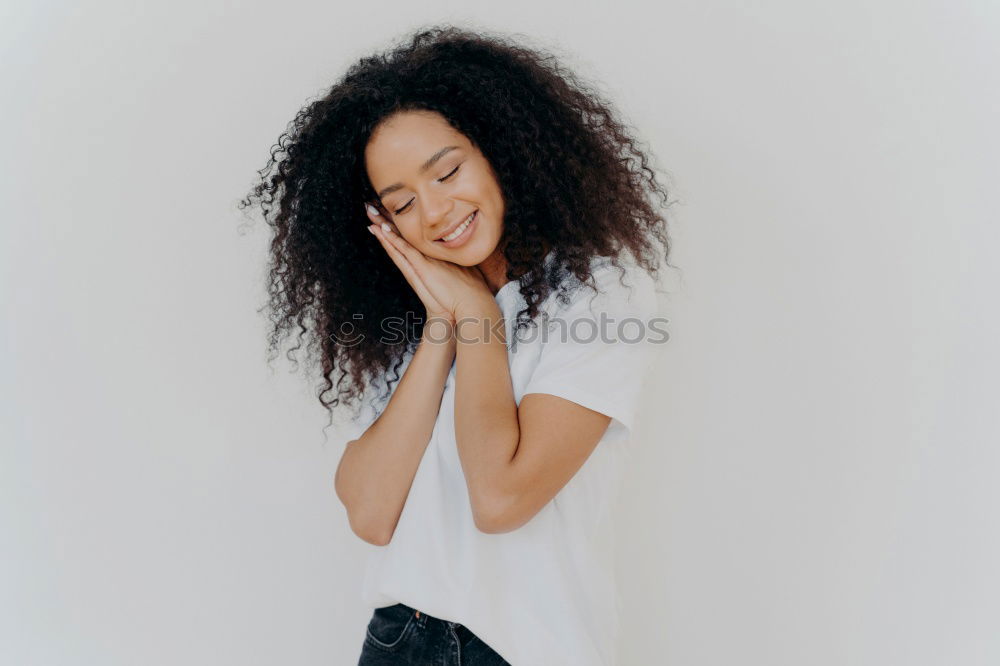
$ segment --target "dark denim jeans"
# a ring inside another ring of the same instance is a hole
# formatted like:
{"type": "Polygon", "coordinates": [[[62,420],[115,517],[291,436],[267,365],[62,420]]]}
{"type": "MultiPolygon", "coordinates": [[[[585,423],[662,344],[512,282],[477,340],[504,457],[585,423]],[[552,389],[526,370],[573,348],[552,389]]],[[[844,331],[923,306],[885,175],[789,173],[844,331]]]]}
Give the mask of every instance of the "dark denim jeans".
{"type": "Polygon", "coordinates": [[[375,609],[367,628],[358,666],[391,666],[402,665],[425,666],[511,666],[507,662],[463,625],[429,616],[400,602],[394,605],[375,609]]]}

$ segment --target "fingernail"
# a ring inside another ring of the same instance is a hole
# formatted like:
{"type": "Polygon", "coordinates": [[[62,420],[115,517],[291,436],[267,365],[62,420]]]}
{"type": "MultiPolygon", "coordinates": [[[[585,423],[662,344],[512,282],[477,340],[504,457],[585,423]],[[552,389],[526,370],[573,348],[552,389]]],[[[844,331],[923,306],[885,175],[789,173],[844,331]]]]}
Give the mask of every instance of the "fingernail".
{"type": "Polygon", "coordinates": [[[383,222],[381,226],[382,230],[388,233],[391,233],[391,229],[390,225],[386,222],[383,222]]]}
{"type": "Polygon", "coordinates": [[[366,208],[369,215],[376,217],[379,216],[379,212],[375,207],[370,204],[366,204],[366,208]]]}
{"type": "Polygon", "coordinates": [[[370,225],[366,227],[369,232],[373,235],[375,235],[375,232],[373,228],[373,225],[370,225]]]}

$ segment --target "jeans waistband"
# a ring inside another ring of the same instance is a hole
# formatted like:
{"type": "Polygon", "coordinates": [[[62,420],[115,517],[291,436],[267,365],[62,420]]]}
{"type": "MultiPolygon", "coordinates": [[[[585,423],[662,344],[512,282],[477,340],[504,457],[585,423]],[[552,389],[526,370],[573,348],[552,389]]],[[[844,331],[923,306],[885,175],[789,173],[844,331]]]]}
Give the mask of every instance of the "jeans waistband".
{"type": "Polygon", "coordinates": [[[460,623],[441,619],[427,614],[419,610],[402,603],[398,606],[408,609],[414,617],[414,621],[424,628],[436,624],[451,630],[464,642],[475,635],[469,629],[460,623]]]}

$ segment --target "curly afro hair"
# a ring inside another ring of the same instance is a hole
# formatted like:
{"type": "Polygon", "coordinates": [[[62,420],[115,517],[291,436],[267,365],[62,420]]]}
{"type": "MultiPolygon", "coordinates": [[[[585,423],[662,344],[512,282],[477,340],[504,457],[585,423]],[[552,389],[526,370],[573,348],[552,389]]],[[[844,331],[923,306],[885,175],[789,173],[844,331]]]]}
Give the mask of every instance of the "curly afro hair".
{"type": "Polygon", "coordinates": [[[516,315],[517,330],[536,319],[540,306],[556,289],[564,302],[568,275],[590,285],[592,259],[607,256],[620,271],[619,257],[624,251],[655,278],[671,249],[666,221],[658,211],[671,205],[647,158],[609,103],[547,52],[515,44],[514,39],[445,25],[416,30],[388,52],[361,58],[324,96],[302,108],[272,148],[269,162],[258,173],[260,180],[239,203],[239,210],[258,205],[275,234],[271,242],[268,286],[270,313],[269,361],[275,358],[282,338],[297,328],[296,350],[307,335],[307,355],[318,347],[323,383],[316,394],[329,413],[341,402],[357,405],[373,383],[385,385],[382,401],[400,377],[400,368],[417,343],[423,323],[418,317],[403,344],[386,344],[378,322],[423,310],[420,300],[380,244],[371,242],[363,203],[376,198],[365,169],[364,150],[375,128],[396,111],[421,110],[439,113],[478,148],[492,166],[504,197],[505,215],[499,248],[507,262],[507,281],[517,281],[527,306],[516,315]],[[555,261],[543,262],[550,247],[555,261]]]}

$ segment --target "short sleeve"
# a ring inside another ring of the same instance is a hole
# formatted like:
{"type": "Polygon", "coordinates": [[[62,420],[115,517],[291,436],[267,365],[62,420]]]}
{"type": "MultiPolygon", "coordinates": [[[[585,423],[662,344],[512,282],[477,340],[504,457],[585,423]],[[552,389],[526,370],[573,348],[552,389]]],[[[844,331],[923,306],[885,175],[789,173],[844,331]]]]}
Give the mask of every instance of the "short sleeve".
{"type": "Polygon", "coordinates": [[[627,263],[624,277],[619,269],[608,263],[594,270],[592,274],[599,293],[584,285],[575,286],[568,305],[558,304],[551,312],[545,308],[545,325],[538,362],[522,394],[543,393],[558,396],[611,417],[631,431],[634,425],[646,377],[655,360],[657,334],[653,326],[658,310],[655,280],[646,271],[627,263]]]}

